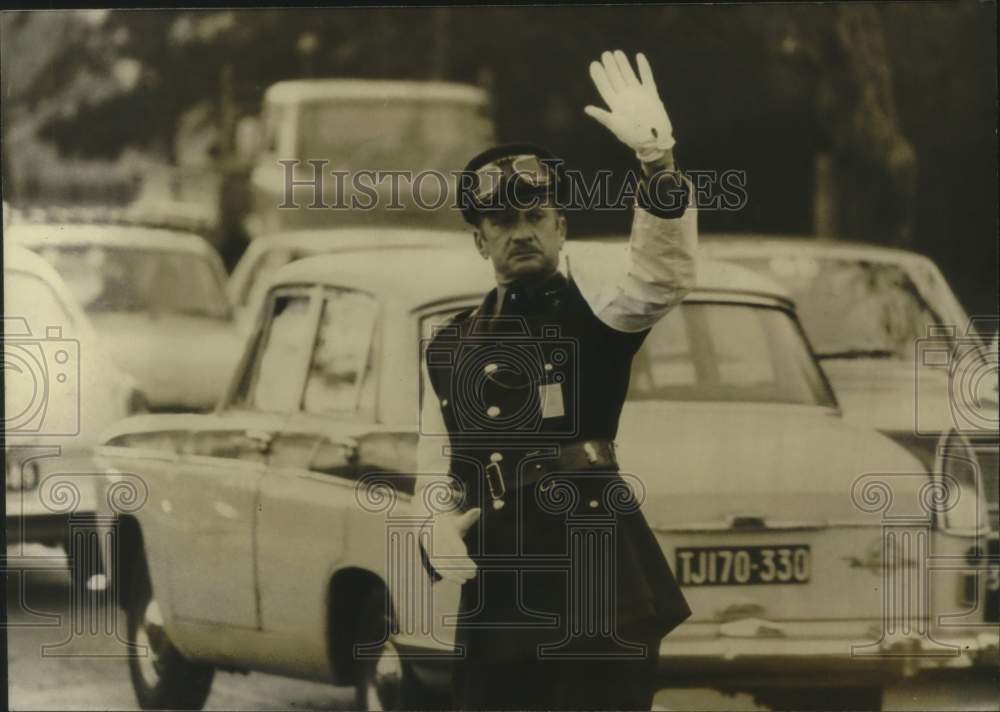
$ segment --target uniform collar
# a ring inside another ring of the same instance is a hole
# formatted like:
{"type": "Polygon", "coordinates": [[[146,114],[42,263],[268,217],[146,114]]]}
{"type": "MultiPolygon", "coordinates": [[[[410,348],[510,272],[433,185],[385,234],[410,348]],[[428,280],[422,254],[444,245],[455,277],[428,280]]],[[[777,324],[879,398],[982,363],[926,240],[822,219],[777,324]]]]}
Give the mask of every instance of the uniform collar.
{"type": "Polygon", "coordinates": [[[513,299],[520,300],[522,304],[532,304],[540,298],[549,298],[563,289],[567,283],[567,278],[557,270],[550,275],[540,280],[520,280],[500,285],[488,292],[476,312],[478,316],[489,317],[496,316],[504,298],[509,291],[513,299]]]}

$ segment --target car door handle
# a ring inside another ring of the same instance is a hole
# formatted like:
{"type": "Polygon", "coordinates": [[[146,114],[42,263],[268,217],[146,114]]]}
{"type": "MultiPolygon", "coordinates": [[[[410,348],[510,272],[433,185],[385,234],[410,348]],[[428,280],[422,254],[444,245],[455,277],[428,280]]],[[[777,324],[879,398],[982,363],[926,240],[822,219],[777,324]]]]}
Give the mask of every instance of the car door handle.
{"type": "Polygon", "coordinates": [[[274,439],[274,433],[264,430],[249,429],[243,434],[247,440],[254,444],[258,452],[263,453],[267,453],[270,449],[274,439]]]}

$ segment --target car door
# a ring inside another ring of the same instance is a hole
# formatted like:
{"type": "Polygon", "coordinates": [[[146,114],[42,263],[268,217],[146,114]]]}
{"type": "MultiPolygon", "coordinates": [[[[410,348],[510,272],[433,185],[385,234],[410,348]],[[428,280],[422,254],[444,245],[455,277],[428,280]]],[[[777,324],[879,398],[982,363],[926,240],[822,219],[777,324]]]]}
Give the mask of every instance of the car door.
{"type": "Polygon", "coordinates": [[[315,643],[317,654],[326,655],[323,625],[330,572],[346,559],[348,545],[362,533],[352,528],[352,515],[359,507],[355,486],[359,470],[360,444],[367,434],[378,427],[375,421],[376,345],[382,306],[372,294],[349,289],[323,288],[315,293],[318,317],[306,361],[298,364],[302,374],[289,420],[271,450],[272,465],[261,486],[258,571],[260,576],[262,620],[265,631],[295,640],[300,647],[315,643]]]}
{"type": "Polygon", "coordinates": [[[177,525],[172,533],[176,552],[188,552],[184,567],[176,567],[177,575],[171,577],[171,597],[175,616],[189,620],[256,629],[261,624],[255,564],[260,483],[272,459],[272,448],[283,429],[304,367],[298,365],[306,356],[317,316],[310,291],[296,288],[273,292],[266,305],[267,315],[249,350],[232,393],[216,414],[199,419],[182,451],[178,468],[184,479],[172,488],[177,525]]]}

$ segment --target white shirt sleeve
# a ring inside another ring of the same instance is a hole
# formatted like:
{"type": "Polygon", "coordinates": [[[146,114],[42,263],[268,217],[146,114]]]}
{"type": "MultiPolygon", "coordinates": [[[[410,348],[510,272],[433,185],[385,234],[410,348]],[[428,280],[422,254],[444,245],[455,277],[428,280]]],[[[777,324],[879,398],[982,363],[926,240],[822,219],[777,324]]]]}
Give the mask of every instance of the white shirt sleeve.
{"type": "Polygon", "coordinates": [[[635,208],[629,244],[617,276],[597,278],[590,275],[591,269],[575,260],[571,264],[573,277],[594,313],[603,323],[618,331],[637,332],[651,327],[690,292],[695,287],[697,238],[697,216],[695,207],[690,204],[681,217],[673,219],[660,218],[639,207],[635,208]]]}

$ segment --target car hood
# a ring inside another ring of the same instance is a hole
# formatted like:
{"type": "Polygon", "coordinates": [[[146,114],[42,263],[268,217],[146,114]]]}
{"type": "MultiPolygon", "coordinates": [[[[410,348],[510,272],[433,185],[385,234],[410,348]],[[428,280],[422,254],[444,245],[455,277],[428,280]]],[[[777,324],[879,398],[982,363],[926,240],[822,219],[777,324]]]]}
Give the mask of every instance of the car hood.
{"type": "Polygon", "coordinates": [[[92,321],[120,367],[134,377],[153,408],[207,409],[214,406],[228,383],[242,350],[243,341],[239,336],[234,322],[188,317],[166,316],[151,318],[147,315],[114,315],[94,315],[92,321]]]}
{"type": "Polygon", "coordinates": [[[652,525],[662,527],[699,522],[724,522],[730,517],[759,515],[778,520],[811,520],[872,522],[872,515],[854,503],[860,488],[873,478],[893,478],[882,473],[904,473],[912,476],[893,480],[893,492],[900,497],[925,483],[924,467],[904,449],[879,433],[847,424],[835,411],[818,407],[765,404],[630,402],[622,413],[617,450],[623,475],[635,474],[645,491],[643,507],[652,525]]]}

